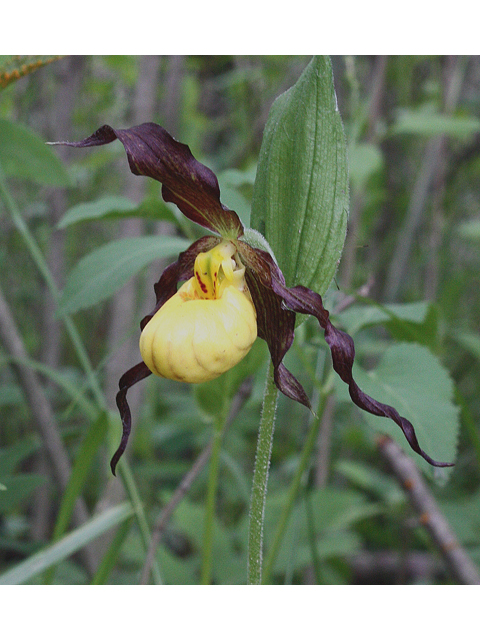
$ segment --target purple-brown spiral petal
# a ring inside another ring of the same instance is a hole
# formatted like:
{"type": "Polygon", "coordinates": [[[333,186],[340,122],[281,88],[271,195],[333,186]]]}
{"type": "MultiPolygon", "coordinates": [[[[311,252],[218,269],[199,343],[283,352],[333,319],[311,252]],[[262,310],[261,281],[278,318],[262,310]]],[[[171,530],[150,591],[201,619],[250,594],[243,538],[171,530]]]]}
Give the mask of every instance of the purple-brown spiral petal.
{"type": "Polygon", "coordinates": [[[346,333],[334,327],[329,318],[329,312],[325,309],[320,295],[303,286],[287,287],[282,272],[268,253],[239,242],[239,249],[247,268],[247,279],[257,311],[260,336],[268,342],[274,368],[275,381],[279,390],[289,397],[310,408],[309,400],[301,385],[282,363],[283,358],[293,342],[296,312],[314,316],[325,333],[325,338],[331,352],[334,370],[348,386],[351,399],[360,408],[374,415],[390,418],[401,428],[411,448],[433,466],[440,467],[454,466],[450,463],[437,462],[421,449],[412,424],[392,407],[377,401],[363,392],[354,380],[352,371],[355,355],[354,340],[346,333]]]}
{"type": "Polygon", "coordinates": [[[122,422],[122,435],[120,445],[112,457],[110,465],[113,474],[116,475],[116,467],[126,448],[131,429],[131,412],[126,397],[128,389],[138,382],[151,375],[151,371],[147,367],[144,362],[140,362],[121,376],[119,383],[119,390],[116,397],[116,403],[119,410],[122,422]]]}
{"type": "Polygon", "coordinates": [[[352,372],[355,354],[353,339],[346,333],[334,327],[330,320],[328,311],[324,309],[321,296],[305,287],[301,286],[287,288],[280,282],[273,278],[273,288],[281,295],[287,306],[296,312],[313,315],[318,321],[325,333],[325,339],[331,351],[334,370],[348,386],[351,399],[360,408],[374,415],[388,418],[394,421],[401,429],[411,448],[433,466],[438,467],[447,467],[454,465],[451,463],[439,462],[432,459],[419,445],[414,428],[410,421],[400,415],[396,409],[372,398],[363,392],[354,380],[352,372]]]}

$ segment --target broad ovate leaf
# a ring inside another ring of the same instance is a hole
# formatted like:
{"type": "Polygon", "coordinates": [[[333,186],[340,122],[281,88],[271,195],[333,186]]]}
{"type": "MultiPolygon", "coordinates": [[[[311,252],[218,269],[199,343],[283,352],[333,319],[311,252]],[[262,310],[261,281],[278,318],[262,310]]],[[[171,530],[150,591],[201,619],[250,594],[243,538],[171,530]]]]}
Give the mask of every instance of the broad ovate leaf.
{"type": "MultiPolygon", "coordinates": [[[[459,411],[453,400],[454,390],[453,383],[448,373],[436,357],[426,348],[417,344],[404,343],[393,346],[386,350],[379,364],[374,370],[366,372],[359,367],[355,367],[355,377],[366,393],[372,394],[381,401],[392,404],[415,425],[416,434],[421,447],[437,460],[447,460],[453,462],[456,456],[459,427],[459,411]]],[[[367,414],[363,414],[369,425],[377,431],[385,433],[393,438],[410,453],[399,431],[386,420],[378,420],[367,414]]],[[[429,467],[419,458],[415,456],[415,461],[425,470],[429,467]]]]}

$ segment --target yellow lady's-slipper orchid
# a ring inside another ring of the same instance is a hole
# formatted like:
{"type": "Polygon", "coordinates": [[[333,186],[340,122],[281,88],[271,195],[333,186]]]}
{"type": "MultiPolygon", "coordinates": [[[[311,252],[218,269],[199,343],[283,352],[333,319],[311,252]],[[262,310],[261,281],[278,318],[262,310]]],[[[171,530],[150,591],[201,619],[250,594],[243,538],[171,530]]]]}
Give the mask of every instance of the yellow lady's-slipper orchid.
{"type": "Polygon", "coordinates": [[[244,279],[245,269],[236,255],[235,246],[230,242],[223,242],[207,252],[198,254],[195,261],[194,274],[155,314],[142,331],[140,339],[140,351],[143,360],[151,372],[165,378],[191,383],[197,383],[212,380],[230,369],[243,359],[250,349],[257,336],[256,312],[244,279]]]}
{"type": "Polygon", "coordinates": [[[411,448],[433,466],[453,466],[433,460],[419,445],[413,425],[393,408],[370,397],[360,389],[353,378],[354,346],[352,338],[332,324],[319,294],[301,285],[287,287],[282,273],[269,251],[265,239],[263,249],[246,241],[245,230],[237,214],[221,203],[218,182],[214,173],[194,158],[187,146],[177,141],[157,123],[145,123],[128,129],[114,129],[106,124],[83,141],[54,143],[77,147],[101,146],[118,139],[124,146],[132,173],[149,177],[161,182],[163,200],[174,203],[187,218],[217,235],[201,237],[165,269],[155,286],[156,308],[141,321],[142,334],[140,344],[143,361],[131,368],[121,377],[116,399],[122,420],[123,432],[121,442],[111,461],[113,473],[126,447],[131,427],[131,415],[126,396],[129,388],[152,373],[177,380],[199,382],[213,378],[235,365],[248,351],[257,335],[267,343],[272,361],[275,383],[280,391],[288,397],[310,408],[310,402],[302,386],[282,362],[293,341],[296,313],[312,315],[317,319],[330,349],[334,370],[348,386],[350,397],[358,407],[372,414],[389,418],[401,428],[411,448]],[[177,284],[187,281],[178,291],[177,284]]]}

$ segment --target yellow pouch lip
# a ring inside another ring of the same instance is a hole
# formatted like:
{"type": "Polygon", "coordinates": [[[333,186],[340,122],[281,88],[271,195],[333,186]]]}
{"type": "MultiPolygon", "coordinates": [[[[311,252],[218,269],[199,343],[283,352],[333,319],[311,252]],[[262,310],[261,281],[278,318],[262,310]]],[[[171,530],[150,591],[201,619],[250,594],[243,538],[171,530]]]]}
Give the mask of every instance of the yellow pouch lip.
{"type": "Polygon", "coordinates": [[[214,379],[240,362],[250,349],[257,336],[256,314],[254,306],[249,296],[232,285],[224,287],[220,297],[212,300],[197,298],[195,286],[195,276],[181,286],[177,293],[162,306],[145,327],[140,338],[140,349],[144,362],[154,374],[174,380],[195,383],[214,379]]]}

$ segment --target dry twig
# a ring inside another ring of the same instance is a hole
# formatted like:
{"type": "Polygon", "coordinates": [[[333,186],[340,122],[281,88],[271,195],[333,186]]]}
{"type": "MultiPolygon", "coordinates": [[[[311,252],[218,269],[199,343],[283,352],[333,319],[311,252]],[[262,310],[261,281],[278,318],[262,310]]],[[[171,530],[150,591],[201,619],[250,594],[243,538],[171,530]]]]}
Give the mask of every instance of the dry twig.
{"type": "Polygon", "coordinates": [[[466,552],[460,545],[448,522],[440,510],[434,498],[422,477],[413,460],[404,453],[398,444],[386,436],[381,436],[378,440],[379,449],[389,463],[400,484],[407,494],[414,509],[419,515],[419,522],[427,529],[456,580],[462,584],[480,584],[480,575],[475,565],[466,552]]]}

